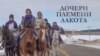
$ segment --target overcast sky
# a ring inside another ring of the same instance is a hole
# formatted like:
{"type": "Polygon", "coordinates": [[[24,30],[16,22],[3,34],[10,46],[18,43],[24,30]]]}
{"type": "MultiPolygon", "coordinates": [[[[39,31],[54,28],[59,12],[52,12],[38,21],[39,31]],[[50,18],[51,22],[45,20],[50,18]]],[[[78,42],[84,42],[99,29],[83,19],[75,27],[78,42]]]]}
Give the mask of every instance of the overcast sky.
{"type": "Polygon", "coordinates": [[[55,21],[62,27],[65,29],[75,30],[79,30],[88,29],[89,25],[91,29],[100,29],[100,0],[0,0],[0,26],[1,26],[7,22],[8,20],[8,18],[10,14],[14,14],[15,18],[15,21],[19,24],[20,24],[21,18],[21,17],[25,15],[25,10],[26,8],[30,8],[32,11],[34,16],[36,16],[37,11],[42,11],[43,15],[43,17],[48,19],[50,23],[54,22],[55,21]],[[85,5],[89,7],[89,11],[92,11],[92,17],[87,18],[88,22],[89,23],[61,23],[61,20],[56,17],[56,12],[59,11],[59,10],[62,5],[67,6],[74,6],[72,5],[81,6],[85,6],[85,5]]]}

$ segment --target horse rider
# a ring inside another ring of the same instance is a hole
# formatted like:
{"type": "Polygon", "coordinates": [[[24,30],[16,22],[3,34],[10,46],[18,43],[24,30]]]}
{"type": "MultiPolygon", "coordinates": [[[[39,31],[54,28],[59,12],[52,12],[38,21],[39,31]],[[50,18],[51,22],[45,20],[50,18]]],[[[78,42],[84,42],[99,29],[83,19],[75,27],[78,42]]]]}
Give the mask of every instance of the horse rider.
{"type": "Polygon", "coordinates": [[[38,35],[37,41],[37,49],[40,50],[41,50],[40,43],[40,39],[41,41],[39,34],[38,34],[40,29],[41,29],[41,26],[45,26],[46,24],[43,18],[42,12],[38,11],[37,13],[37,17],[35,19],[35,29],[38,35]]]}
{"type": "Polygon", "coordinates": [[[21,37],[20,37],[23,33],[24,32],[23,29],[28,27],[33,26],[34,27],[33,32],[33,36],[35,36],[35,38],[37,42],[36,42],[38,46],[39,42],[39,38],[41,37],[39,37],[37,32],[39,31],[36,31],[40,28],[40,24],[43,24],[40,22],[43,22],[41,18],[42,18],[41,15],[40,13],[39,15],[40,12],[37,13],[38,17],[39,18],[35,18],[32,14],[32,12],[28,7],[25,12],[26,14],[27,15],[23,16],[22,17],[21,25],[20,26],[22,30],[17,39],[17,43],[16,48],[18,47],[20,40],[21,37]],[[38,19],[39,19],[39,20],[38,21],[38,19]],[[28,23],[27,24],[27,22],[28,22],[28,23]]]}
{"type": "Polygon", "coordinates": [[[13,39],[16,40],[17,33],[16,33],[18,29],[17,23],[16,23],[14,19],[14,15],[12,14],[10,14],[9,19],[9,21],[5,24],[5,28],[6,26],[10,31],[11,35],[15,38],[13,39]]]}
{"type": "Polygon", "coordinates": [[[25,12],[26,15],[24,16],[22,16],[22,20],[20,26],[21,30],[17,38],[17,42],[16,47],[17,48],[19,44],[21,36],[24,32],[23,30],[25,30],[23,29],[29,27],[29,25],[32,26],[34,26],[34,22],[35,18],[32,14],[32,12],[28,7],[25,12]]]}
{"type": "Polygon", "coordinates": [[[46,24],[49,29],[48,30],[47,37],[48,35],[47,41],[48,39],[48,45],[51,49],[52,43],[51,45],[52,37],[50,35],[50,31],[51,27],[50,23],[49,23],[47,18],[43,19],[45,20],[46,24]]]}
{"type": "MultiPolygon", "coordinates": [[[[58,22],[53,22],[53,24],[51,28],[51,35],[52,37],[55,30],[58,31],[59,31],[59,34],[61,32],[60,28],[57,23],[58,22]]],[[[62,39],[60,35],[59,35],[58,39],[59,37],[59,45],[62,41],[62,39]]]]}
{"type": "Polygon", "coordinates": [[[17,24],[14,19],[14,15],[12,14],[10,14],[9,19],[9,20],[5,25],[9,30],[16,31],[18,30],[17,24]]]}

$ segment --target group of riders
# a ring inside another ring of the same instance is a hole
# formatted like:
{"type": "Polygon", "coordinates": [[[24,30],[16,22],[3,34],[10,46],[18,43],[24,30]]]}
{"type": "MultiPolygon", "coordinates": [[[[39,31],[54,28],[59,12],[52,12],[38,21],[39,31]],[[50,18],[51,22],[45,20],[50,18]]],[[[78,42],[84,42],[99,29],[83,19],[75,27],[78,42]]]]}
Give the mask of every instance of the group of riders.
{"type": "MultiPolygon", "coordinates": [[[[34,26],[35,28],[34,27],[34,32],[33,33],[35,34],[35,38],[38,45],[39,43],[39,39],[40,37],[38,35],[38,31],[40,30],[41,26],[40,25],[44,26],[48,26],[48,30],[49,28],[47,36],[49,37],[47,39],[49,43],[48,45],[51,49],[52,47],[53,34],[55,30],[61,31],[60,27],[58,26],[56,22],[53,22],[52,27],[48,21],[48,19],[44,19],[42,14],[43,13],[39,11],[38,13],[37,11],[37,17],[34,17],[32,14],[32,12],[28,7],[25,12],[26,15],[24,16],[22,16],[22,20],[20,25],[19,28],[15,20],[14,21],[14,16],[15,15],[11,14],[10,13],[9,20],[5,25],[9,30],[13,32],[13,34],[16,38],[16,43],[15,47],[17,48],[19,44],[21,37],[20,37],[23,33],[23,31],[17,29],[20,29],[18,28],[23,29],[27,27],[30,27],[29,24],[34,26]],[[28,21],[29,21],[29,22],[28,23],[28,21]],[[17,34],[17,32],[18,32],[18,33],[17,34]]],[[[59,34],[59,43],[63,42],[62,41],[61,37],[60,36],[59,34]]]]}

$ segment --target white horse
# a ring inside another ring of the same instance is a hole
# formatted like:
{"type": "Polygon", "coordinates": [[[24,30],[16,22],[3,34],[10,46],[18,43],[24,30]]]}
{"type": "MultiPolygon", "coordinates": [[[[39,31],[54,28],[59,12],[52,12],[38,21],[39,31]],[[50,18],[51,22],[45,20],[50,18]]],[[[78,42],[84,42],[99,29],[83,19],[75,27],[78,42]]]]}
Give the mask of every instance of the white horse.
{"type": "Polygon", "coordinates": [[[57,50],[59,42],[59,31],[55,30],[53,34],[53,39],[52,43],[54,44],[52,44],[53,50],[52,49],[53,54],[52,52],[53,56],[57,56],[57,50]]]}

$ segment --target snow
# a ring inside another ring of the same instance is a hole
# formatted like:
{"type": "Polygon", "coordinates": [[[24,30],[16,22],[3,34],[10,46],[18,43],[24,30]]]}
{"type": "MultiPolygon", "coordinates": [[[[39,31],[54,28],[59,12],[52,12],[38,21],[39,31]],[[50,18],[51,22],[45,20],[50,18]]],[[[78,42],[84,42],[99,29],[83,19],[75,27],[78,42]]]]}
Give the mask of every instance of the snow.
{"type": "Polygon", "coordinates": [[[91,41],[95,40],[100,39],[100,35],[89,35],[91,36],[87,35],[75,35],[71,36],[61,35],[61,37],[65,43],[66,44],[71,44],[78,45],[88,47],[99,49],[100,49],[100,45],[94,45],[96,44],[92,45],[86,44],[85,45],[81,44],[77,44],[83,41],[82,40],[91,41]],[[79,40],[80,38],[81,40],[79,40]],[[76,44],[74,44],[74,43],[75,43],[76,44]]]}
{"type": "Polygon", "coordinates": [[[100,39],[100,35],[74,35],[71,37],[70,38],[76,39],[74,40],[81,39],[89,41],[92,41],[98,39],[100,39]]]}
{"type": "MultiPolygon", "coordinates": [[[[0,49],[0,55],[3,55],[1,56],[5,55],[5,49],[3,48],[4,49],[0,49]]],[[[0,42],[0,47],[2,47],[1,44],[2,46],[2,42],[0,42]]]]}
{"type": "Polygon", "coordinates": [[[75,35],[69,36],[65,35],[61,35],[62,39],[68,41],[75,41],[76,39],[76,41],[80,39],[82,40],[91,41],[95,40],[100,39],[100,35],[75,35]]]}
{"type": "Polygon", "coordinates": [[[5,55],[5,53],[4,49],[2,50],[0,50],[0,55],[5,55]]]}
{"type": "MultiPolygon", "coordinates": [[[[0,49],[0,56],[6,55],[5,54],[5,49],[3,48],[4,49],[0,49]]],[[[1,46],[2,44],[2,36],[0,36],[0,47],[3,47],[1,46]]]]}
{"type": "Polygon", "coordinates": [[[69,44],[73,43],[74,40],[70,38],[65,35],[60,35],[63,41],[68,44],[69,42],[69,44]]]}

